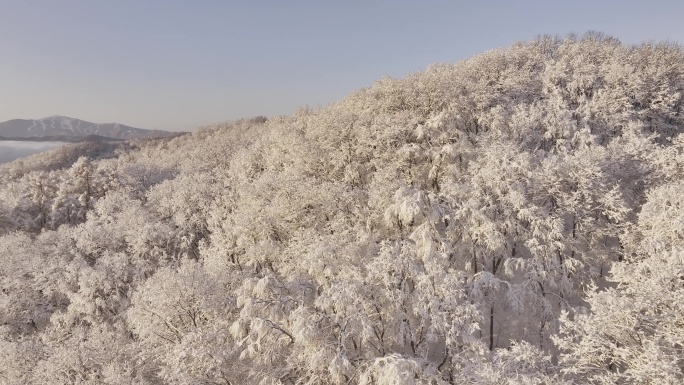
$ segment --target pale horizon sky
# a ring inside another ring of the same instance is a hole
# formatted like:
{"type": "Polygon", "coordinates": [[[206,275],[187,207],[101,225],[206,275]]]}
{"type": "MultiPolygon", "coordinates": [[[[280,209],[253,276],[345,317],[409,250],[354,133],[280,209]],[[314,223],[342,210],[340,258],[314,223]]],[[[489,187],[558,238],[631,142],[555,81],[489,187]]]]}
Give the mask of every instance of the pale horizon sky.
{"type": "Polygon", "coordinates": [[[252,1],[197,0],[193,1],[129,0],[106,1],[68,0],[0,0],[0,122],[12,119],[37,119],[57,114],[99,123],[116,122],[139,128],[188,131],[202,125],[259,115],[271,116],[291,113],[301,106],[320,107],[340,99],[354,90],[366,87],[383,76],[400,77],[426,68],[432,63],[454,62],[496,48],[531,39],[540,34],[564,35],[592,30],[603,32],[628,44],[666,40],[684,43],[684,1],[575,0],[571,1],[252,1]]]}

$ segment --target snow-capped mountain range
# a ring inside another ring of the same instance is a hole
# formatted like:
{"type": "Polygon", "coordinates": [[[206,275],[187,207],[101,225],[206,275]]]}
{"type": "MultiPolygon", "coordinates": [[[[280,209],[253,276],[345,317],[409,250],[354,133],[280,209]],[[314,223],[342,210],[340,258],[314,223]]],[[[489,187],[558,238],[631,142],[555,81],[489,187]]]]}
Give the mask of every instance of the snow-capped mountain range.
{"type": "Polygon", "coordinates": [[[175,133],[158,130],[147,130],[128,126],[116,123],[94,123],[73,118],[61,116],[52,116],[41,119],[33,120],[15,119],[0,123],[0,139],[24,139],[39,140],[43,138],[72,140],[92,136],[97,136],[115,139],[128,139],[148,137],[162,137],[174,135],[175,133]]]}

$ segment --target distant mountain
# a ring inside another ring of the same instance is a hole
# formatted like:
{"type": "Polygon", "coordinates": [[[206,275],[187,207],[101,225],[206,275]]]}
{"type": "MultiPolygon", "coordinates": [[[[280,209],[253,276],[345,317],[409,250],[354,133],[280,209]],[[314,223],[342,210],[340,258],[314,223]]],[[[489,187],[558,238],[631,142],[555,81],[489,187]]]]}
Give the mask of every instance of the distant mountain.
{"type": "Polygon", "coordinates": [[[11,140],[43,140],[76,141],[92,136],[116,139],[128,139],[150,137],[164,137],[178,134],[176,133],[158,130],[147,130],[128,126],[116,123],[94,123],[62,116],[52,116],[43,119],[31,120],[15,119],[0,123],[0,139],[11,140]]]}

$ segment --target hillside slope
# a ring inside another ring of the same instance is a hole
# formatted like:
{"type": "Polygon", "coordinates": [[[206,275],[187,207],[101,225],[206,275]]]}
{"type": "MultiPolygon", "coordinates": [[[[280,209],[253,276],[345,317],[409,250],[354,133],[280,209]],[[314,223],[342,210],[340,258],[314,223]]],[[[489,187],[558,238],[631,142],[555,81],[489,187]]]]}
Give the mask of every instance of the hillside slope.
{"type": "Polygon", "coordinates": [[[684,243],[682,185],[684,174],[684,49],[671,43],[628,46],[598,33],[581,37],[546,37],[489,52],[455,64],[440,64],[401,79],[383,79],[323,109],[304,108],[287,117],[257,118],[202,128],[193,134],[170,139],[133,141],[100,159],[81,158],[61,168],[41,169],[16,163],[7,167],[0,193],[0,308],[0,378],[9,383],[266,384],[537,384],[680,383],[684,378],[681,350],[684,345],[684,243]]]}

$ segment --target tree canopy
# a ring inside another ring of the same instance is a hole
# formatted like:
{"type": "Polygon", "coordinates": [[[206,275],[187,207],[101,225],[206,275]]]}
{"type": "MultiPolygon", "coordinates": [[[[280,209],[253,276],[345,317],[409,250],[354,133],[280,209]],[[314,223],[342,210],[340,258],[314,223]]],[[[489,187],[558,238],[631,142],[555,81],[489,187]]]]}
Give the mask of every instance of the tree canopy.
{"type": "Polygon", "coordinates": [[[193,134],[154,140],[134,140],[121,144],[73,145],[0,167],[0,383],[69,384],[543,384],[682,383],[684,376],[684,48],[671,42],[629,46],[597,32],[578,37],[543,36],[452,64],[439,64],[401,79],[385,78],[327,107],[303,108],[288,116],[248,119],[200,128],[193,134]]]}

